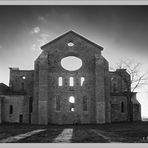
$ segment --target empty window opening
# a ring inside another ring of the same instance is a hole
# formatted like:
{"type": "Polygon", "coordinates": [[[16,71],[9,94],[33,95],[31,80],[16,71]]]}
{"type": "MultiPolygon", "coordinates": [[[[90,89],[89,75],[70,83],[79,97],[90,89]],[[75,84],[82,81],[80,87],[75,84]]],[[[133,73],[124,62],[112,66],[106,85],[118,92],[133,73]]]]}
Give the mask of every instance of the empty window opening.
{"type": "Polygon", "coordinates": [[[22,91],[24,91],[24,83],[22,81],[21,86],[22,84],[21,88],[22,86],[22,91]]]}
{"type": "Polygon", "coordinates": [[[26,76],[22,76],[22,79],[25,80],[26,78],[26,76]]]}
{"type": "Polygon", "coordinates": [[[69,102],[71,103],[75,103],[75,98],[72,96],[69,97],[69,102]]]}
{"type": "Polygon", "coordinates": [[[81,85],[82,87],[85,80],[85,78],[83,77],[81,77],[81,85]]]}
{"type": "Polygon", "coordinates": [[[59,76],[58,81],[59,86],[62,86],[63,84],[63,79],[64,78],[60,77],[59,76]]]}
{"type": "Polygon", "coordinates": [[[13,114],[13,107],[14,106],[10,105],[9,110],[9,114],[13,114]]]}
{"type": "Polygon", "coordinates": [[[83,111],[87,111],[88,110],[87,101],[87,97],[85,95],[83,98],[83,111]]]}
{"type": "Polygon", "coordinates": [[[70,111],[73,112],[75,111],[74,107],[74,103],[70,103],[70,111]]]}
{"type": "Polygon", "coordinates": [[[61,66],[66,70],[71,71],[75,71],[81,68],[82,66],[82,60],[80,58],[73,56],[67,56],[69,57],[64,57],[66,58],[61,59],[61,66]]]}
{"type": "Polygon", "coordinates": [[[58,95],[56,98],[56,111],[60,111],[60,99],[58,95]]]}
{"type": "Polygon", "coordinates": [[[71,108],[71,111],[74,112],[74,108],[71,108]]]}
{"type": "Polygon", "coordinates": [[[69,84],[70,86],[74,86],[74,79],[75,78],[71,77],[69,79],[69,84]]]}
{"type": "Polygon", "coordinates": [[[67,45],[70,47],[74,46],[74,43],[73,42],[69,42],[67,45]]]}
{"type": "Polygon", "coordinates": [[[19,116],[19,122],[22,123],[23,121],[23,115],[21,113],[19,116]]]}
{"type": "Polygon", "coordinates": [[[33,110],[33,101],[32,97],[30,97],[29,102],[29,112],[30,114],[33,110]]]}
{"type": "Polygon", "coordinates": [[[124,102],[122,102],[121,105],[121,111],[123,114],[124,110],[124,102]]]}

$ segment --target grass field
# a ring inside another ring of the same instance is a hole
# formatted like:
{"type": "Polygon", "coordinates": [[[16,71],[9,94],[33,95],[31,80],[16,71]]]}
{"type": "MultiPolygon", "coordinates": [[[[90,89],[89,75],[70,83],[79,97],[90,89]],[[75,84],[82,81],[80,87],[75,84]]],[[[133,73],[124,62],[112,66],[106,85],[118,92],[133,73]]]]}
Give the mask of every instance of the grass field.
{"type": "Polygon", "coordinates": [[[50,143],[59,142],[70,143],[68,142],[75,143],[106,143],[110,142],[133,143],[148,143],[148,122],[135,122],[131,123],[114,123],[110,124],[92,125],[60,125],[62,126],[54,125],[41,126],[37,125],[17,124],[1,124],[0,127],[0,142],[1,142],[6,139],[8,139],[7,143],[8,142],[15,143],[13,142],[22,143],[50,143]],[[35,132],[40,129],[44,129],[44,131],[33,133],[35,130],[35,132]]]}

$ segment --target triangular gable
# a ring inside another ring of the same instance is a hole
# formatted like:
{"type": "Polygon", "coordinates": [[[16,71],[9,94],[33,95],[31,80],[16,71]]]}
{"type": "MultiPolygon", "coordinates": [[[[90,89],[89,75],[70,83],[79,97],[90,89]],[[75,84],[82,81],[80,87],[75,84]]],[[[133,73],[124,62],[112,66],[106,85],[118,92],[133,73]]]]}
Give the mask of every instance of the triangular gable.
{"type": "Polygon", "coordinates": [[[104,50],[102,49],[104,48],[95,43],[89,40],[82,36],[71,30],[72,31],[69,31],[62,35],[53,40],[46,44],[41,47],[42,50],[47,46],[55,42],[60,39],[69,34],[72,34],[79,37],[87,42],[100,49],[100,50],[104,50]]]}

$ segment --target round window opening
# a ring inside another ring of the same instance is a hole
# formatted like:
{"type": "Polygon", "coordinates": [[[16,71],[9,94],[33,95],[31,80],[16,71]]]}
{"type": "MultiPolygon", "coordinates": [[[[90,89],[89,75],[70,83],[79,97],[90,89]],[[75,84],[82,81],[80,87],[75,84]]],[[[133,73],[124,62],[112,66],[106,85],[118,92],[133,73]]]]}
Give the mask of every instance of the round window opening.
{"type": "Polygon", "coordinates": [[[73,42],[69,42],[67,45],[70,47],[74,46],[74,43],[73,42]]]}
{"type": "Polygon", "coordinates": [[[82,66],[82,60],[80,58],[73,56],[69,56],[64,58],[61,60],[61,66],[65,69],[69,71],[75,71],[81,68],[82,66]]]}

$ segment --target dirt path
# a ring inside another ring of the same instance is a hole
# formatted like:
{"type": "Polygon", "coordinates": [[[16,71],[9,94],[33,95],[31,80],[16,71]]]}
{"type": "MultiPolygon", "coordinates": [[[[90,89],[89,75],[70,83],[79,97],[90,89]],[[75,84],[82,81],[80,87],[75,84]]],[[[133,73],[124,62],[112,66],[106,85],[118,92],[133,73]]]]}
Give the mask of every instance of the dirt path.
{"type": "Polygon", "coordinates": [[[35,130],[24,134],[22,134],[15,136],[10,137],[2,139],[1,141],[0,139],[0,143],[9,143],[16,142],[27,137],[29,137],[35,134],[45,131],[47,129],[37,129],[39,130],[35,130]]]}
{"type": "Polygon", "coordinates": [[[111,142],[110,138],[102,134],[101,131],[100,131],[93,129],[85,129],[77,128],[79,129],[75,128],[69,128],[65,129],[51,142],[56,143],[83,143],[99,143],[106,142],[104,143],[111,142]]]}
{"type": "Polygon", "coordinates": [[[42,129],[33,130],[33,131],[22,134],[17,135],[6,138],[0,140],[0,143],[8,143],[12,142],[23,143],[109,143],[114,142],[113,139],[114,141],[113,137],[109,137],[109,133],[108,133],[103,130],[96,129],[92,128],[88,128],[80,126],[73,126],[65,128],[63,127],[55,127],[53,126],[52,128],[42,129]]]}
{"type": "Polygon", "coordinates": [[[107,143],[112,141],[109,139],[110,138],[105,136],[100,132],[96,131],[95,129],[89,128],[73,127],[65,128],[61,128],[53,127],[55,128],[44,130],[38,130],[16,136],[7,138],[0,141],[1,142],[9,142],[26,143],[107,143]]]}
{"type": "Polygon", "coordinates": [[[69,129],[64,129],[62,133],[57,136],[53,141],[53,143],[58,143],[59,142],[66,143],[70,143],[71,141],[71,140],[73,133],[73,129],[71,128],[67,128],[69,129]]]}

